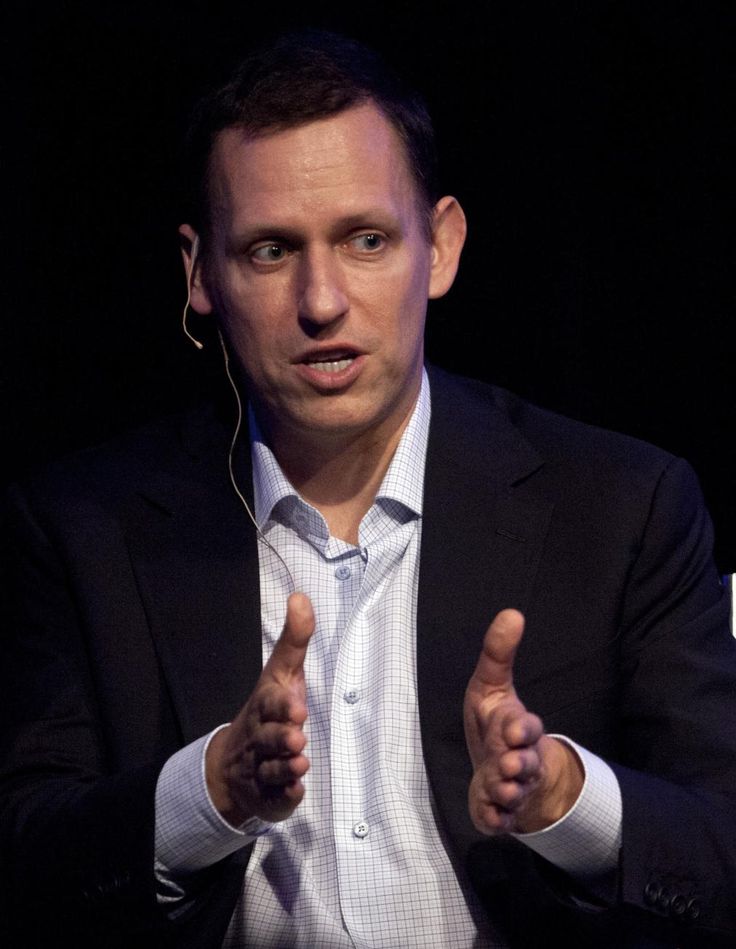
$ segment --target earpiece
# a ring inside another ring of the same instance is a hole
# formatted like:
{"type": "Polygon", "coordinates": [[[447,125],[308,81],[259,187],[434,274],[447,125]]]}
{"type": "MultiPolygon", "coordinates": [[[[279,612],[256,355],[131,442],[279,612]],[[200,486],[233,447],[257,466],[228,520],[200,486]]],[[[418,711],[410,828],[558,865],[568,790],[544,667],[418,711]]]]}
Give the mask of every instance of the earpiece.
{"type": "MultiPolygon", "coordinates": [[[[233,457],[243,419],[243,409],[239,392],[231,371],[228,349],[222,334],[218,328],[218,336],[223,356],[226,375],[235,397],[237,408],[237,419],[228,454],[228,466],[231,483],[248,516],[255,527],[258,536],[272,551],[286,570],[291,584],[292,591],[296,589],[296,585],[290,569],[284,558],[268,539],[259,526],[256,519],[243,494],[239,489],[235,475],[233,457]]],[[[191,300],[191,291],[194,272],[199,252],[199,236],[195,235],[191,249],[191,257],[189,269],[187,275],[187,298],[182,317],[182,327],[185,334],[199,351],[204,348],[203,344],[190,333],[187,327],[186,322],[191,300]]]]}
{"type": "Polygon", "coordinates": [[[204,348],[203,344],[190,333],[187,326],[187,317],[191,302],[191,291],[193,278],[199,252],[199,236],[195,235],[192,245],[191,252],[191,260],[187,275],[187,297],[182,316],[182,329],[185,334],[199,351],[204,348]]]}

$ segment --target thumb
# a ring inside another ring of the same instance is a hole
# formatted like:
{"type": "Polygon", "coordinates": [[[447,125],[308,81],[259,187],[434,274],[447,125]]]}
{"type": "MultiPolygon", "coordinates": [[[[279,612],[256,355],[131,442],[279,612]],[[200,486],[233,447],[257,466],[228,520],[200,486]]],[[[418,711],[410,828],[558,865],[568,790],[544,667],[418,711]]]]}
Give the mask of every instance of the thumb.
{"type": "Polygon", "coordinates": [[[490,625],[485,635],[481,654],[472,677],[470,685],[484,690],[513,689],[513,665],[516,652],[524,631],[524,616],[516,609],[505,609],[498,613],[490,625]]]}
{"type": "Polygon", "coordinates": [[[267,666],[271,673],[294,674],[301,673],[308,645],[315,628],[314,614],[311,602],[305,594],[297,592],[290,595],[287,602],[287,612],[283,630],[273,650],[267,666]]]}

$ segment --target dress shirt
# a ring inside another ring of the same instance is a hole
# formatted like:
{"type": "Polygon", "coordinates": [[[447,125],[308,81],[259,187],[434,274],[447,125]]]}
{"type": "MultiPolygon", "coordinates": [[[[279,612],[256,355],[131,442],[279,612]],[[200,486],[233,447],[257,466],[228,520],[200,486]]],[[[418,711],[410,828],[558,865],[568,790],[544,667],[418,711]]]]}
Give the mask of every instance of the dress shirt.
{"type": "MultiPolygon", "coordinates": [[[[271,825],[256,819],[232,829],[211,805],[204,780],[204,752],[210,735],[182,750],[165,764],[157,790],[157,868],[163,901],[170,900],[174,913],[186,889],[186,875],[220,860],[256,838],[246,874],[244,896],[236,908],[225,943],[229,947],[345,947],[502,946],[448,853],[436,820],[421,747],[416,687],[415,634],[424,466],[430,414],[429,386],[425,375],[418,401],[373,505],[361,522],[357,547],[331,536],[322,514],[298,497],[250,418],[256,520],[273,548],[259,542],[263,658],[265,663],[283,626],[291,578],[313,603],[317,624],[304,661],[308,688],[307,753],[311,763],[304,800],[288,820],[271,825]]],[[[562,868],[582,877],[614,868],[620,840],[621,796],[612,770],[598,758],[575,746],[585,768],[585,787],[571,812],[551,828],[520,839],[562,868]]]]}

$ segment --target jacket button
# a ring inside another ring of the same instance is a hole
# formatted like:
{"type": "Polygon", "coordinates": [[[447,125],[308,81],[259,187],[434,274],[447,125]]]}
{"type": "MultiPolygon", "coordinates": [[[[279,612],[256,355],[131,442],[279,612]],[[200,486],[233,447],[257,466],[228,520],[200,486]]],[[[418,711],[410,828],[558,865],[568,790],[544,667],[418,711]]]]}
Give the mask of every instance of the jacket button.
{"type": "Polygon", "coordinates": [[[653,881],[649,881],[644,890],[644,899],[647,905],[654,906],[659,900],[661,889],[659,885],[653,881]]]}
{"type": "Polygon", "coordinates": [[[693,898],[688,901],[685,912],[686,917],[690,920],[696,920],[700,915],[700,902],[695,898],[693,898]]]}
{"type": "Polygon", "coordinates": [[[685,914],[688,903],[686,897],[682,894],[679,893],[674,896],[670,902],[670,910],[671,914],[677,917],[681,917],[685,914]]]}
{"type": "Polygon", "coordinates": [[[670,905],[673,898],[673,894],[669,888],[663,885],[660,889],[657,900],[657,904],[661,910],[666,912],[670,909],[670,905]]]}

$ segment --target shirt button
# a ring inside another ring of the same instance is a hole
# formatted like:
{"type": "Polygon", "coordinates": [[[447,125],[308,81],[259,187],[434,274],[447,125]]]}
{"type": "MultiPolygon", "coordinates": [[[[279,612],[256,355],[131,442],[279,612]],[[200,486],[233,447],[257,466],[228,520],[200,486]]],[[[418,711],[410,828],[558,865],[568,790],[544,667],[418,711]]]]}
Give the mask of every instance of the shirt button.
{"type": "Polygon", "coordinates": [[[369,832],[369,826],[367,822],[363,821],[358,821],[353,827],[353,833],[355,837],[362,839],[368,836],[369,832]]]}
{"type": "Polygon", "coordinates": [[[351,575],[351,570],[349,566],[345,565],[341,565],[335,570],[335,574],[336,578],[340,580],[344,580],[348,579],[351,575]]]}
{"type": "Polygon", "coordinates": [[[357,703],[359,700],[359,694],[358,690],[354,689],[348,689],[344,694],[344,699],[347,703],[352,705],[357,703]]]}

